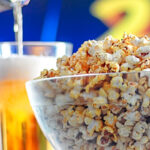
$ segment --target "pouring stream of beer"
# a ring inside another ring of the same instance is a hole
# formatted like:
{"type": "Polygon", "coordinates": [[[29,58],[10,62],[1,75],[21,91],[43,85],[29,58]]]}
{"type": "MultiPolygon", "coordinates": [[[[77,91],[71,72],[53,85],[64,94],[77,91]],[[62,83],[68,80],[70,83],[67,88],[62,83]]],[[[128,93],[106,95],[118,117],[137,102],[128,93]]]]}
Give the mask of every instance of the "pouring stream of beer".
{"type": "Polygon", "coordinates": [[[22,7],[21,3],[18,2],[14,4],[13,12],[14,18],[14,26],[15,38],[17,42],[18,46],[18,51],[19,55],[22,55],[23,53],[23,28],[22,13],[22,7]]]}

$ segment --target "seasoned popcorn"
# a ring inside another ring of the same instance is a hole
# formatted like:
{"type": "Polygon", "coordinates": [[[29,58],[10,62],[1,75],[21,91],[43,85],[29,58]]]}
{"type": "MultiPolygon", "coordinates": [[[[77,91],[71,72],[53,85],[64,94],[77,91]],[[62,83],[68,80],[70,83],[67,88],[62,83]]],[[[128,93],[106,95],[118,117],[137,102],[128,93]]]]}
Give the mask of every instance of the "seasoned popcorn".
{"type": "Polygon", "coordinates": [[[144,47],[139,47],[136,52],[136,54],[140,57],[149,58],[150,56],[150,46],[142,46],[144,47]]]}
{"type": "Polygon", "coordinates": [[[124,126],[118,129],[118,131],[119,135],[123,137],[129,137],[129,135],[131,132],[131,127],[127,126],[124,126]]]}
{"type": "Polygon", "coordinates": [[[124,39],[120,40],[115,39],[110,36],[106,37],[103,41],[97,41],[93,40],[85,42],[81,46],[76,53],[74,53],[71,57],[67,57],[65,56],[57,60],[57,64],[58,70],[51,70],[49,71],[45,70],[41,73],[41,77],[49,77],[58,76],[79,74],[94,73],[106,73],[113,72],[132,71],[137,70],[137,68],[141,66],[141,70],[148,68],[150,68],[150,38],[146,36],[140,38],[130,34],[129,35],[125,34],[124,34],[123,38],[124,39]]]}
{"type": "Polygon", "coordinates": [[[140,59],[135,56],[131,55],[127,56],[126,57],[126,61],[128,64],[135,65],[140,62],[140,59]]]}
{"type": "Polygon", "coordinates": [[[119,88],[122,87],[123,82],[123,78],[121,77],[116,76],[118,77],[113,77],[111,81],[111,86],[115,88],[119,88]]]}
{"type": "Polygon", "coordinates": [[[57,66],[58,70],[44,70],[41,74],[41,78],[45,78],[61,76],[80,75],[78,76],[72,76],[69,78],[54,79],[55,85],[51,86],[52,90],[57,92],[52,92],[53,104],[58,107],[58,115],[61,119],[54,125],[61,124],[61,129],[57,130],[58,138],[65,150],[150,150],[150,39],[147,35],[140,38],[130,34],[124,34],[122,40],[117,40],[110,36],[107,37],[102,41],[91,40],[84,42],[77,52],[70,57],[65,56],[57,60],[57,66]],[[54,90],[55,86],[61,91],[54,90]],[[86,73],[86,77],[82,75],[86,73]]]}
{"type": "Polygon", "coordinates": [[[108,111],[106,116],[104,117],[105,123],[106,125],[111,127],[115,128],[115,125],[117,121],[117,117],[113,115],[113,114],[108,111]]]}

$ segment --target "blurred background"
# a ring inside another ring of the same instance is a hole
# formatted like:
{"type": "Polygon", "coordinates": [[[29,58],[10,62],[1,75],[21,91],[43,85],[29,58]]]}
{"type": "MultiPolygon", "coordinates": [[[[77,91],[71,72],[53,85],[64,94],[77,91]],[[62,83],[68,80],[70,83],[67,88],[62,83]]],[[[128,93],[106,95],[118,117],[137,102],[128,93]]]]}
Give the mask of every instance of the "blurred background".
{"type": "MultiPolygon", "coordinates": [[[[31,0],[29,5],[23,7],[23,37],[24,41],[38,41],[47,42],[54,41],[71,42],[74,48],[73,51],[75,53],[82,43],[87,40],[100,39],[110,34],[117,38],[122,38],[123,33],[125,32],[134,34],[138,36],[141,36],[146,34],[150,36],[150,0],[31,0]]],[[[10,113],[5,113],[3,115],[0,110],[0,135],[2,130],[1,126],[3,127],[5,132],[2,133],[4,136],[4,150],[52,150],[52,148],[45,139],[36,123],[36,121],[33,114],[31,112],[31,117],[26,119],[22,121],[22,117],[20,113],[17,112],[19,117],[19,123],[16,121],[18,118],[16,114],[14,115],[13,111],[10,113]],[[7,120],[5,119],[7,114],[8,114],[8,126],[11,132],[10,133],[5,128],[7,120]],[[18,133],[17,138],[14,138],[14,133],[18,133]],[[8,133],[11,135],[9,140],[7,136],[8,133]],[[19,129],[19,133],[14,129],[19,129]],[[14,116],[14,123],[13,122],[12,116],[14,116]],[[21,137],[20,144],[18,139],[21,137]],[[13,126],[14,130],[11,130],[13,126]],[[20,128],[17,127],[18,124],[20,128]],[[14,148],[10,147],[13,146],[14,148]]],[[[3,104],[2,101],[6,101],[10,102],[11,97],[14,103],[15,102],[12,98],[12,93],[18,93],[13,95],[16,100],[15,106],[17,106],[19,101],[22,99],[22,103],[20,105],[25,101],[29,103],[26,94],[24,85],[25,81],[14,81],[8,80],[7,82],[3,82],[0,78],[0,104],[3,104]],[[18,89],[22,90],[19,94],[18,89]]],[[[12,10],[0,12],[0,42],[11,41],[15,41],[13,12],[12,10]]],[[[36,55],[39,50],[45,51],[36,45],[36,50],[30,46],[28,48],[32,48],[32,52],[36,51],[36,55]]],[[[62,45],[57,46],[58,54],[61,54],[59,49],[61,46],[61,52],[66,52],[62,50],[62,45]]],[[[4,48],[6,52],[9,47],[4,44],[4,48]]],[[[1,75],[6,67],[1,67],[1,75]]],[[[1,141],[3,142],[0,138],[0,150],[2,146],[1,141]]],[[[31,109],[28,103],[28,109],[31,110],[31,109]]],[[[14,0],[4,0],[6,1],[16,1],[14,0]]],[[[12,103],[10,103],[10,107],[13,107],[12,103]]],[[[56,61],[56,58],[51,61],[56,61]]],[[[8,62],[9,66],[12,64],[8,62]]],[[[10,111],[9,107],[7,111],[10,111]]],[[[46,48],[43,46],[44,50],[46,48]]],[[[3,0],[0,0],[1,3],[3,0]]],[[[42,60],[46,60],[45,58],[42,60]]]]}
{"type": "MultiPolygon", "coordinates": [[[[86,40],[93,39],[98,39],[102,37],[107,34],[111,34],[116,37],[120,39],[124,32],[131,33],[135,34],[140,36],[144,34],[150,34],[150,0],[31,0],[30,4],[23,8],[23,21],[24,41],[63,41],[72,42],[74,46],[74,53],[80,45],[86,40]]],[[[15,39],[13,29],[13,15],[12,10],[11,10],[0,13],[0,41],[14,41],[15,39]]]]}

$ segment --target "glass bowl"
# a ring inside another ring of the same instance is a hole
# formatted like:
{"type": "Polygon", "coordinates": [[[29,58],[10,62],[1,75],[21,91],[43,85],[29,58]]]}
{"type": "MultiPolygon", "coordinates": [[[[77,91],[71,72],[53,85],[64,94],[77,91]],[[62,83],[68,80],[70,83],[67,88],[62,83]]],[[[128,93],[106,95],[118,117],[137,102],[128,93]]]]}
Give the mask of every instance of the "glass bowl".
{"type": "Polygon", "coordinates": [[[26,87],[29,99],[37,120],[44,134],[56,150],[126,150],[130,149],[143,150],[150,150],[150,70],[149,70],[139,72],[117,73],[87,74],[57,77],[34,80],[26,83],[26,87]]]}

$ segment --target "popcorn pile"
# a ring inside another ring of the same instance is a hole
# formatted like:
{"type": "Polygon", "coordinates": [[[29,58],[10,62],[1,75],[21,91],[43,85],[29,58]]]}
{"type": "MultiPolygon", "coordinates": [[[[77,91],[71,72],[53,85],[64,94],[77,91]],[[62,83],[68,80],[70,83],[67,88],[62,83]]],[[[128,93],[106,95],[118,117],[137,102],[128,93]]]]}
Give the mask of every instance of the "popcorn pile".
{"type": "Polygon", "coordinates": [[[118,40],[113,38],[110,36],[106,37],[103,41],[99,41],[91,40],[84,42],[77,52],[75,53],[70,57],[65,56],[57,60],[57,66],[58,70],[44,70],[41,74],[41,78],[58,76],[71,75],[79,74],[96,73],[121,72],[140,71],[150,67],[150,37],[146,36],[139,38],[134,35],[130,34],[128,34],[130,35],[124,34],[122,40],[118,40]]]}
{"type": "Polygon", "coordinates": [[[62,149],[63,150],[150,150],[150,38],[146,36],[139,38],[133,35],[126,35],[126,33],[121,41],[114,39],[110,36],[106,37],[103,41],[94,41],[94,40],[85,42],[78,51],[70,57],[65,56],[58,59],[57,64],[58,70],[44,70],[41,74],[41,78],[69,75],[78,75],[65,78],[61,78],[49,80],[45,80],[44,85],[39,84],[39,87],[44,88],[46,84],[47,86],[46,92],[44,92],[45,97],[51,102],[51,106],[47,106],[48,110],[44,109],[46,115],[44,124],[48,124],[48,127],[52,129],[50,135],[53,131],[56,137],[52,140],[57,140],[62,149]]]}

